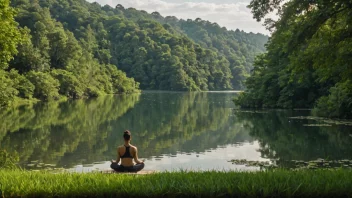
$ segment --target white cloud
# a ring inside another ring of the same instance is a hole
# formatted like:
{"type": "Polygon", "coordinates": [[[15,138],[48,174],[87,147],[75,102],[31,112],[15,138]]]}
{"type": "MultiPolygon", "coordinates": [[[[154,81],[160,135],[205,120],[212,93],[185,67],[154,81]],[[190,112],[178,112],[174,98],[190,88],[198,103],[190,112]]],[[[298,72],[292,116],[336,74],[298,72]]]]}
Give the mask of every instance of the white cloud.
{"type": "Polygon", "coordinates": [[[252,18],[252,14],[250,13],[250,9],[246,8],[248,1],[232,3],[219,3],[219,0],[217,3],[205,2],[183,2],[175,3],[167,2],[160,0],[87,0],[91,2],[96,1],[102,5],[107,4],[114,7],[118,4],[120,4],[127,8],[131,7],[149,12],[157,11],[164,16],[175,16],[180,19],[195,19],[199,17],[204,20],[208,20],[211,22],[217,22],[220,26],[224,26],[228,29],[232,29],[233,30],[238,29],[246,31],[244,32],[249,32],[269,34],[269,33],[262,24],[257,22],[252,18]]]}

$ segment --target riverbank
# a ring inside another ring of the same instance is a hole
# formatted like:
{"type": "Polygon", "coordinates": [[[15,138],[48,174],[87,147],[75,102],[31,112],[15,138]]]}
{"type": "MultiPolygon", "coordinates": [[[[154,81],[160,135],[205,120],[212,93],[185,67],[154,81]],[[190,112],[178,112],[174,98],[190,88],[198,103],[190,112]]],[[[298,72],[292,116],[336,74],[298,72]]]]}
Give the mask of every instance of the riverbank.
{"type": "Polygon", "coordinates": [[[283,197],[346,197],[352,195],[352,170],[333,170],[293,171],[281,170],[262,172],[189,172],[159,173],[144,175],[89,173],[90,174],[66,173],[55,174],[43,172],[15,171],[8,171],[2,170],[0,173],[0,194],[4,197],[17,197],[21,196],[30,197],[65,197],[69,196],[88,197],[197,197],[266,197],[270,196],[283,197]]]}

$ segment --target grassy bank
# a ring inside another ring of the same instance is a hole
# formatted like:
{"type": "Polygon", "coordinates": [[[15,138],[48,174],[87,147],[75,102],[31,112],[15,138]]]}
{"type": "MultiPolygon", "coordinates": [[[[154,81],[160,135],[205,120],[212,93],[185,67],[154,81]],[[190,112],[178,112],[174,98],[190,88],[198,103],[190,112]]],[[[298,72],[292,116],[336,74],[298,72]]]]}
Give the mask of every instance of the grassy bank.
{"type": "Polygon", "coordinates": [[[328,170],[306,171],[290,171],[278,170],[267,172],[242,172],[238,173],[234,172],[227,173],[221,172],[205,172],[201,173],[189,172],[161,173],[146,175],[131,175],[111,174],[93,173],[85,174],[69,173],[57,174],[38,172],[16,171],[0,171],[0,186],[1,196],[6,197],[14,197],[23,196],[28,197],[49,196],[62,197],[71,196],[100,197],[183,197],[237,197],[272,196],[283,197],[292,196],[296,197],[309,196],[319,197],[334,196],[352,196],[352,171],[348,170],[328,170]]]}

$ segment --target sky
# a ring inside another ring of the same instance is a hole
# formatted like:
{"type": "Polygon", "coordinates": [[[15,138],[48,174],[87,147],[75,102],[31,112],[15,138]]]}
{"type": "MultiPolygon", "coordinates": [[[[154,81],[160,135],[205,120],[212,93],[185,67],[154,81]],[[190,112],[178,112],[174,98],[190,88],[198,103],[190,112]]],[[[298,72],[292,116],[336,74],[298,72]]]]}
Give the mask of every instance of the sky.
{"type": "Polygon", "coordinates": [[[200,18],[204,20],[208,20],[211,22],[215,22],[222,26],[226,27],[228,29],[234,30],[238,29],[246,32],[261,33],[269,35],[269,33],[262,24],[262,22],[257,22],[252,16],[250,9],[246,8],[250,1],[251,0],[87,0],[90,2],[97,2],[102,5],[106,5],[107,4],[114,8],[118,4],[120,4],[126,8],[132,7],[140,10],[144,10],[150,13],[155,11],[159,12],[163,16],[175,16],[180,19],[193,19],[200,18]]]}

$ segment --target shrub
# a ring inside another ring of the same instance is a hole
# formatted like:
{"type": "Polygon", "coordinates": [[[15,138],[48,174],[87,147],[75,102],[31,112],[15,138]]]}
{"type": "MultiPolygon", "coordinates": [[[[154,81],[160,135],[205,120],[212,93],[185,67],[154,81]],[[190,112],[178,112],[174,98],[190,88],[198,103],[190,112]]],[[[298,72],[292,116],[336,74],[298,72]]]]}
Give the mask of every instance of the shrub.
{"type": "Polygon", "coordinates": [[[9,78],[8,73],[2,70],[0,70],[0,106],[6,106],[10,104],[15,98],[18,93],[18,90],[13,86],[15,85],[13,81],[9,78]]]}
{"type": "Polygon", "coordinates": [[[74,74],[68,71],[57,69],[58,70],[54,70],[51,72],[52,76],[58,80],[60,84],[59,93],[66,96],[70,98],[80,98],[83,96],[84,92],[84,87],[80,81],[78,80],[74,74]]]}
{"type": "Polygon", "coordinates": [[[348,80],[343,83],[339,83],[337,84],[329,90],[330,94],[330,95],[319,98],[315,107],[313,110],[313,114],[318,116],[327,117],[349,118],[352,117],[352,85],[350,80],[348,80]]]}
{"type": "Polygon", "coordinates": [[[18,97],[30,99],[32,98],[35,87],[34,86],[25,76],[19,74],[17,70],[12,69],[8,74],[10,78],[13,82],[14,83],[14,87],[18,90],[18,97]]]}
{"type": "Polygon", "coordinates": [[[58,80],[53,78],[49,73],[37,72],[32,71],[27,74],[28,79],[33,83],[35,87],[34,92],[34,97],[38,98],[39,99],[46,100],[59,99],[59,90],[60,84],[58,80]]]}

